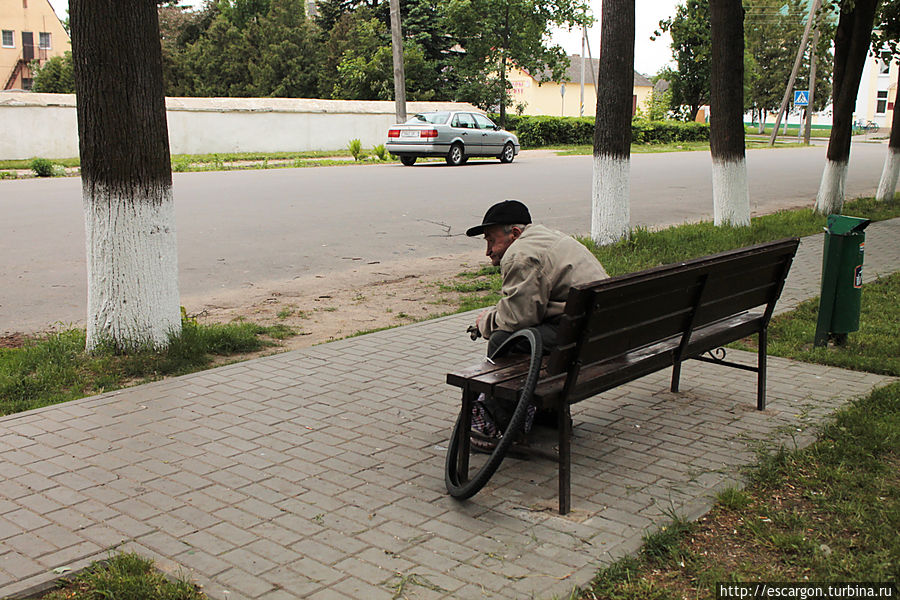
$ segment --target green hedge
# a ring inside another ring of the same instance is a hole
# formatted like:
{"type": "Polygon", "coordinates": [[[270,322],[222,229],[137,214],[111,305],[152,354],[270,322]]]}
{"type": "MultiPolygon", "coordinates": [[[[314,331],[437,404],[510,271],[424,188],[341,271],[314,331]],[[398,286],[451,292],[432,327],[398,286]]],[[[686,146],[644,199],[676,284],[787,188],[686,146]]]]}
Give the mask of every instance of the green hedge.
{"type": "Polygon", "coordinates": [[[676,121],[656,121],[634,120],[632,126],[633,143],[642,144],[658,144],[680,142],[700,142],[709,141],[709,125],[704,123],[676,121]]]}
{"type": "MultiPolygon", "coordinates": [[[[523,147],[537,147],[553,145],[580,145],[593,143],[594,117],[517,116],[507,114],[507,129],[516,132],[523,147]]],[[[709,140],[709,125],[701,123],[674,121],[649,121],[636,119],[632,123],[633,144],[658,144],[709,140]]],[[[493,120],[499,122],[499,115],[490,115],[493,120]]]]}

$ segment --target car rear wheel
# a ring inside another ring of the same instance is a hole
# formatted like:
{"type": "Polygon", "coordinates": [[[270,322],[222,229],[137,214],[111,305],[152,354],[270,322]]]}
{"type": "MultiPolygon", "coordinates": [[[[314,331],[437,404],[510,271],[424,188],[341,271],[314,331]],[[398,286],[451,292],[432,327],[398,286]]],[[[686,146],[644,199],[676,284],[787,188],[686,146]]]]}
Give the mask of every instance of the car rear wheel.
{"type": "Polygon", "coordinates": [[[504,147],[502,152],[499,158],[502,163],[510,163],[514,161],[515,155],[515,150],[513,144],[508,142],[504,147]]]}
{"type": "Polygon", "coordinates": [[[401,163],[405,166],[410,166],[414,165],[417,159],[417,157],[413,156],[401,156],[400,159],[401,163]]]}
{"type": "Polygon", "coordinates": [[[447,164],[453,166],[459,166],[465,163],[465,152],[462,144],[457,142],[452,145],[447,155],[446,160],[447,164]]]}

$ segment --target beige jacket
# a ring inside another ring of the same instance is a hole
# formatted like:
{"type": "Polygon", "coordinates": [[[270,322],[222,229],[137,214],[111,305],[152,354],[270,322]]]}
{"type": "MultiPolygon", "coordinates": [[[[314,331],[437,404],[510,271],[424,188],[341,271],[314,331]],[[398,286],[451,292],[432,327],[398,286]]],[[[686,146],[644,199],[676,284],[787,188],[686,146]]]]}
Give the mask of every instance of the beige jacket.
{"type": "Polygon", "coordinates": [[[487,311],[478,323],[481,334],[487,339],[496,329],[511,332],[536,325],[561,315],[570,289],[573,285],[594,281],[608,277],[602,265],[585,246],[570,236],[538,224],[527,225],[520,237],[511,244],[501,260],[500,266],[502,278],[502,297],[498,304],[487,311]]]}

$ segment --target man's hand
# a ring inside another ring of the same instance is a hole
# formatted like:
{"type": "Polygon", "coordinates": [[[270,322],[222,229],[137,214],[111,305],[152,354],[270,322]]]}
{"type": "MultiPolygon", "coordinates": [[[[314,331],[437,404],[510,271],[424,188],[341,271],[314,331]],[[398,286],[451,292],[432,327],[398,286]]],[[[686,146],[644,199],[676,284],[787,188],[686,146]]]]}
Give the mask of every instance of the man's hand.
{"type": "Polygon", "coordinates": [[[479,330],[476,326],[472,325],[467,328],[467,333],[469,333],[470,337],[473,341],[477,340],[481,335],[479,330]]]}

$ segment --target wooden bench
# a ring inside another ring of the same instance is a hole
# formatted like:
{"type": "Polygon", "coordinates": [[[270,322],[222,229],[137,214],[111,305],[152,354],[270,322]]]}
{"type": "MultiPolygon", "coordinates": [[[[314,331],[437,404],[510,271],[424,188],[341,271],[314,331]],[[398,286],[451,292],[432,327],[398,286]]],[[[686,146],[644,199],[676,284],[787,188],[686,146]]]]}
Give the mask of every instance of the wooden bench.
{"type": "MultiPolygon", "coordinates": [[[[677,393],[683,361],[694,359],[757,372],[757,409],[765,409],[767,328],[800,240],[793,238],[735,250],[574,287],[570,291],[559,331],[557,347],[544,357],[531,401],[540,408],[556,411],[558,426],[559,512],[564,515],[570,511],[570,446],[571,430],[570,405],[667,367],[673,367],[671,390],[677,393]],[[757,366],[748,366],[724,360],[724,352],[712,352],[726,344],[757,333],[758,337],[757,366]]],[[[455,484],[469,481],[471,403],[481,392],[514,403],[521,397],[529,360],[517,353],[446,375],[448,384],[462,388],[462,408],[451,445],[458,449],[453,461],[449,452],[446,469],[448,491],[462,499],[478,491],[460,494],[455,484]]]]}

